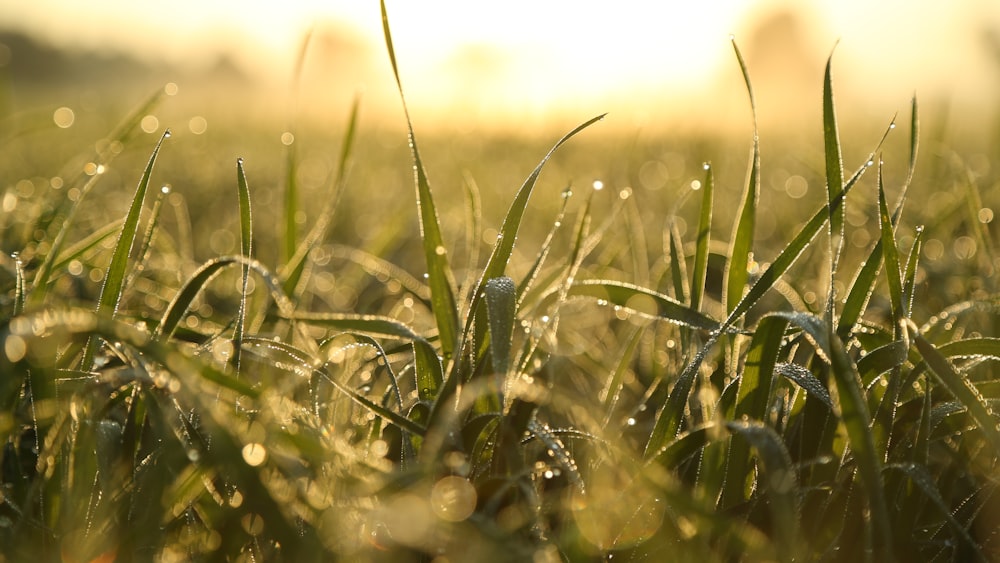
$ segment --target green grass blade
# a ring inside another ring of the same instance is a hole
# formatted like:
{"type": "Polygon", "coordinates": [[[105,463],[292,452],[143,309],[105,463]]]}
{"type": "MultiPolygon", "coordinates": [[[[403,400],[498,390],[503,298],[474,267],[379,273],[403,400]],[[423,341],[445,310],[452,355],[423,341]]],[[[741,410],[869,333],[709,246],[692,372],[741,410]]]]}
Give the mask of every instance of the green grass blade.
{"type": "Polygon", "coordinates": [[[252,234],[252,215],[249,189],[245,174],[243,158],[238,158],[237,163],[237,178],[241,236],[241,255],[247,259],[242,268],[242,280],[240,300],[233,340],[233,351],[232,362],[238,375],[240,369],[240,363],[242,344],[244,335],[250,267],[249,262],[252,258],[253,249],[252,234]]]}
{"type": "Polygon", "coordinates": [[[911,314],[916,282],[917,267],[923,242],[924,229],[918,226],[911,248],[903,275],[903,283],[901,301],[904,316],[909,318],[911,314]]]}
{"type": "Polygon", "coordinates": [[[603,404],[602,408],[604,412],[603,427],[608,428],[611,422],[621,391],[626,373],[630,366],[643,333],[642,327],[635,327],[627,338],[621,354],[613,370],[609,375],[608,382],[601,394],[603,404]]]}
{"type": "Polygon", "coordinates": [[[720,329],[719,323],[707,315],[700,313],[672,298],[649,289],[622,282],[607,280],[586,280],[572,284],[567,293],[567,297],[591,297],[608,304],[625,308],[637,314],[663,319],[675,324],[712,331],[720,329]]]}
{"type": "Polygon", "coordinates": [[[1000,452],[1000,430],[998,430],[996,416],[992,413],[987,401],[969,379],[958,372],[951,364],[938,348],[928,341],[919,332],[914,324],[909,321],[909,332],[915,346],[935,377],[966,409],[968,413],[982,432],[986,440],[995,453],[1000,452]]]}
{"type": "MultiPolygon", "coordinates": [[[[556,233],[563,224],[569,200],[572,195],[572,191],[568,188],[564,191],[559,213],[548,232],[533,263],[524,278],[518,290],[518,305],[520,306],[527,297],[529,289],[533,289],[543,266],[552,248],[552,243],[556,233]]],[[[544,284],[537,290],[542,291],[550,285],[544,284]]]]}
{"type": "Polygon", "coordinates": [[[730,249],[728,255],[725,290],[726,311],[730,313],[734,311],[743,296],[749,277],[748,267],[751,257],[755,228],[757,207],[760,190],[760,156],[756,105],[748,71],[744,60],[734,40],[733,47],[739,63],[749,97],[753,119],[753,147],[750,168],[740,213],[734,227],[730,249]]]}
{"type": "Polygon", "coordinates": [[[120,232],[124,222],[124,218],[110,223],[98,229],[86,237],[70,247],[65,249],[57,259],[52,269],[54,272],[63,270],[74,260],[78,259],[87,252],[95,248],[114,233],[120,232]]]}
{"type": "Polygon", "coordinates": [[[457,344],[458,307],[454,293],[453,275],[448,265],[447,251],[444,245],[437,213],[430,187],[419,152],[405,100],[390,32],[388,17],[384,0],[380,0],[384,36],[397,86],[399,90],[406,118],[414,166],[417,202],[420,229],[427,268],[427,278],[431,293],[432,309],[437,323],[442,353],[447,363],[452,357],[457,344]]]}
{"type": "Polygon", "coordinates": [[[828,201],[830,213],[830,219],[831,245],[836,244],[831,257],[832,263],[831,275],[835,274],[843,248],[844,224],[846,206],[840,205],[834,206],[833,201],[838,200],[844,188],[844,177],[842,155],[832,87],[832,75],[831,70],[833,54],[827,60],[824,74],[823,95],[823,120],[825,164],[828,201]]]}
{"type": "Polygon", "coordinates": [[[667,241],[669,259],[669,268],[674,294],[679,302],[688,302],[689,291],[685,286],[687,278],[685,268],[686,258],[684,254],[681,237],[675,221],[668,230],[667,241]]]}
{"type": "Polygon", "coordinates": [[[15,253],[13,257],[15,268],[15,291],[13,309],[10,315],[15,317],[19,315],[23,312],[25,303],[25,278],[23,264],[19,256],[15,253]]]}
{"type": "Polygon", "coordinates": [[[160,216],[164,200],[170,190],[169,186],[163,186],[157,194],[151,211],[146,229],[135,255],[136,266],[131,271],[125,282],[124,287],[126,290],[134,284],[135,279],[145,267],[149,252],[156,234],[160,216]]]}
{"type": "Polygon", "coordinates": [[[893,224],[890,219],[885,196],[882,172],[882,165],[880,161],[878,171],[878,199],[881,239],[883,249],[885,268],[888,282],[890,302],[894,328],[894,332],[898,331],[899,322],[904,314],[900,265],[896,243],[893,224]]]}
{"type": "MultiPolygon", "coordinates": [[[[119,306],[123,284],[127,274],[128,259],[137,233],[140,216],[155,161],[163,141],[171,135],[167,129],[157,143],[142,175],[117,241],[100,294],[96,311],[99,316],[114,317],[119,306]]],[[[91,370],[98,343],[96,339],[91,339],[85,348],[80,368],[86,371],[91,370]]]]}
{"type": "MultiPolygon", "coordinates": [[[[739,379],[737,397],[732,413],[723,413],[726,419],[761,421],[767,418],[767,405],[771,392],[771,382],[777,360],[789,319],[778,316],[766,316],[759,322],[752,338],[746,357],[745,365],[739,379]]],[[[746,477],[750,472],[751,461],[749,448],[751,444],[743,440],[731,440],[726,468],[726,477],[721,499],[721,507],[725,508],[740,504],[749,498],[751,491],[746,488],[746,477]]]]}
{"type": "Polygon", "coordinates": [[[255,272],[263,279],[279,309],[282,314],[289,315],[292,309],[292,304],[284,293],[280,282],[276,276],[262,264],[255,260],[250,260],[243,256],[225,256],[208,261],[202,265],[184,284],[164,311],[161,320],[153,334],[154,338],[165,339],[170,339],[194,301],[212,279],[224,268],[237,265],[244,266],[255,272]]]}
{"type": "Polygon", "coordinates": [[[691,290],[691,308],[696,311],[700,311],[703,302],[707,277],[709,252],[711,236],[711,228],[714,199],[714,176],[710,163],[704,164],[705,172],[705,179],[702,189],[702,198],[700,211],[695,254],[693,266],[691,290]]]}
{"type": "Polygon", "coordinates": [[[775,372],[792,381],[807,392],[811,397],[815,398],[827,406],[830,410],[834,409],[833,401],[827,389],[820,380],[807,369],[797,364],[787,363],[780,363],[775,366],[775,372]]]}

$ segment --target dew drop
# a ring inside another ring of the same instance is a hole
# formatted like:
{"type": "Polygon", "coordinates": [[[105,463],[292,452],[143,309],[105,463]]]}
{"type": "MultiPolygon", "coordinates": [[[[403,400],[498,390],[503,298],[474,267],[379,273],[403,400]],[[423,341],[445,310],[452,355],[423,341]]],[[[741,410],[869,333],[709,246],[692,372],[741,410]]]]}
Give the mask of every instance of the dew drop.
{"type": "Polygon", "coordinates": [[[603,189],[604,187],[604,183],[600,180],[595,180],[592,185],[595,191],[599,191],[603,189]]]}
{"type": "Polygon", "coordinates": [[[889,125],[889,129],[895,129],[896,127],[896,126],[895,122],[893,122],[889,125]]]}
{"type": "Polygon", "coordinates": [[[874,161],[872,160],[868,160],[866,164],[867,167],[870,167],[874,165],[874,161]]]}
{"type": "Polygon", "coordinates": [[[702,166],[703,170],[705,170],[707,171],[711,169],[711,164],[708,162],[704,162],[702,166]]]}
{"type": "Polygon", "coordinates": [[[244,161],[245,160],[241,157],[238,157],[237,160],[237,164],[241,166],[243,165],[244,161]]]}
{"type": "Polygon", "coordinates": [[[632,417],[629,417],[626,422],[628,426],[635,426],[636,422],[636,419],[632,417]]]}
{"type": "Polygon", "coordinates": [[[163,185],[161,188],[161,193],[165,194],[169,194],[171,191],[171,187],[168,185],[163,185]]]}
{"type": "Polygon", "coordinates": [[[446,254],[446,250],[444,246],[438,245],[435,249],[435,254],[439,256],[442,256],[446,254]]]}
{"type": "Polygon", "coordinates": [[[424,273],[423,276],[424,279],[429,279],[429,273],[424,273]]]}
{"type": "Polygon", "coordinates": [[[163,135],[164,138],[170,138],[172,135],[171,131],[168,127],[164,132],[163,135]]]}

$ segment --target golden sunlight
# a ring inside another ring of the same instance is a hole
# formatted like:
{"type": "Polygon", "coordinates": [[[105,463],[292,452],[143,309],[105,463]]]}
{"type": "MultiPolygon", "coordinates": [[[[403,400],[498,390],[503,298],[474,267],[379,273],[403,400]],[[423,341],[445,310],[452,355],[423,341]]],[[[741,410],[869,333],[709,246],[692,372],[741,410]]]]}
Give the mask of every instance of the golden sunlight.
{"type": "MultiPolygon", "coordinates": [[[[889,115],[905,107],[911,93],[981,112],[1000,81],[997,35],[1000,31],[1000,11],[991,0],[963,0],[947,3],[860,0],[664,2],[536,2],[520,0],[488,4],[443,0],[420,2],[386,1],[407,99],[419,123],[510,127],[519,122],[562,123],[608,111],[617,125],[632,129],[656,122],[702,126],[746,115],[745,97],[729,40],[731,33],[746,56],[758,95],[762,120],[790,118],[790,108],[817,106],[825,58],[834,50],[839,92],[843,99],[863,94],[871,111],[889,115]]],[[[148,60],[206,68],[226,56],[260,85],[288,89],[297,52],[307,31],[313,34],[298,105],[339,105],[361,91],[367,105],[397,120],[398,105],[382,38],[378,2],[301,0],[278,3],[179,0],[155,4],[112,0],[89,4],[63,0],[40,0],[7,10],[5,25],[64,48],[125,52],[148,60]]]]}

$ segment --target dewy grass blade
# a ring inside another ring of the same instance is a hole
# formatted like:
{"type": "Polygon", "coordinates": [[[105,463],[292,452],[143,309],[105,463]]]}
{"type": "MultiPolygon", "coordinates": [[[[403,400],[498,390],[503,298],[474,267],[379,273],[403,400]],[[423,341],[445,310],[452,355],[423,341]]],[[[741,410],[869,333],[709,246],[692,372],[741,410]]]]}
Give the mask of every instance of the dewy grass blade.
{"type": "Polygon", "coordinates": [[[748,267],[750,262],[755,229],[757,202],[760,190],[760,155],[756,104],[746,64],[734,40],[733,47],[737,57],[749,97],[753,120],[753,147],[749,173],[740,213],[734,227],[731,245],[728,255],[725,290],[725,301],[727,314],[733,312],[743,296],[749,277],[748,267]]]}
{"type": "Polygon", "coordinates": [[[902,301],[903,315],[908,318],[911,316],[916,281],[917,267],[923,242],[924,230],[922,227],[918,227],[916,232],[903,274],[902,301]]]}
{"type": "Polygon", "coordinates": [[[958,372],[945,357],[942,352],[925,338],[911,321],[907,321],[910,335],[915,346],[937,380],[962,404],[981,431],[995,454],[1000,451],[1000,432],[998,428],[997,417],[992,413],[987,401],[969,379],[958,372]]]}
{"type": "Polygon", "coordinates": [[[894,231],[894,226],[889,216],[884,189],[881,160],[878,166],[878,201],[881,236],[885,267],[888,283],[891,310],[894,328],[894,332],[898,332],[899,321],[903,318],[904,312],[900,266],[894,231]]]}
{"type": "Polygon", "coordinates": [[[834,207],[833,202],[839,198],[844,189],[843,168],[842,155],[832,87],[832,76],[831,69],[833,56],[831,54],[827,61],[824,74],[823,95],[823,118],[825,165],[827,190],[830,218],[831,245],[836,244],[832,249],[832,261],[831,276],[836,272],[843,246],[844,228],[844,221],[846,208],[843,204],[834,207]]]}
{"type": "Polygon", "coordinates": [[[671,227],[667,231],[667,238],[668,254],[670,258],[669,264],[669,268],[674,294],[679,302],[684,302],[688,301],[689,290],[685,287],[686,279],[686,271],[685,266],[686,260],[683,249],[681,236],[677,227],[676,222],[672,221],[671,227]]]}
{"type": "Polygon", "coordinates": [[[384,0],[380,0],[384,36],[393,72],[400,95],[406,118],[414,166],[419,222],[427,268],[427,277],[431,292],[432,309],[436,320],[442,353],[446,362],[452,358],[457,344],[458,307],[454,292],[453,275],[448,264],[447,251],[444,245],[437,213],[429,184],[418,149],[411,121],[406,104],[390,32],[388,17],[384,0]]]}
{"type": "MultiPolygon", "coordinates": [[[[140,180],[115,247],[103,284],[96,311],[98,315],[113,318],[117,312],[120,301],[122,288],[127,274],[128,259],[137,233],[140,216],[155,161],[163,141],[171,135],[168,128],[157,142],[140,180]]],[[[98,340],[92,337],[85,347],[81,365],[81,370],[88,371],[92,368],[94,356],[97,350],[98,340]]]]}
{"type": "Polygon", "coordinates": [[[502,276],[488,280],[485,286],[485,299],[487,307],[487,315],[490,331],[490,346],[493,371],[499,376],[504,376],[509,368],[516,309],[516,288],[512,279],[506,276],[502,276]]]}
{"type": "MultiPolygon", "coordinates": [[[[723,413],[725,419],[762,421],[767,419],[767,403],[771,393],[771,383],[788,320],[779,316],[766,316],[759,322],[752,338],[746,357],[745,365],[739,380],[736,402],[732,413],[723,413]]],[[[747,501],[749,491],[745,489],[746,475],[750,472],[751,462],[749,444],[746,440],[731,440],[726,468],[726,477],[720,506],[725,509],[747,501]]]]}
{"type": "Polygon", "coordinates": [[[252,258],[253,249],[252,234],[252,217],[250,195],[244,167],[243,158],[237,158],[237,179],[240,216],[241,240],[241,255],[248,261],[243,264],[242,273],[242,280],[240,300],[233,340],[233,351],[232,362],[238,375],[240,370],[240,362],[246,314],[248,285],[250,269],[249,262],[252,258]]]}
{"type": "Polygon", "coordinates": [[[714,176],[710,163],[704,163],[705,174],[699,220],[693,269],[693,277],[691,287],[691,308],[696,311],[700,311],[704,297],[707,276],[714,195],[714,176]]]}
{"type": "Polygon", "coordinates": [[[570,297],[575,296],[583,296],[592,297],[610,304],[625,308],[639,314],[663,319],[676,324],[711,331],[719,330],[719,323],[707,315],[700,313],[670,297],[647,289],[623,282],[608,280],[586,280],[572,285],[566,295],[570,297]]]}

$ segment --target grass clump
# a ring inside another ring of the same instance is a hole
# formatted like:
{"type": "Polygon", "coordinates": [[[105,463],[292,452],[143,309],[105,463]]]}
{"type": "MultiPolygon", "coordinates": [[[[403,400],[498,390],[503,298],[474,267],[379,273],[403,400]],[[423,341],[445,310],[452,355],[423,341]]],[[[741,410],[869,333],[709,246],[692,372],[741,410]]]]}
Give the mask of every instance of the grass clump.
{"type": "MultiPolygon", "coordinates": [[[[21,251],[5,264],[0,332],[0,546],[6,559],[127,560],[561,560],[990,560],[999,554],[995,472],[1000,442],[994,405],[1000,394],[992,369],[1000,355],[993,287],[952,303],[920,260],[928,230],[907,228],[903,204],[915,170],[919,135],[917,104],[912,102],[909,169],[894,206],[888,203],[881,148],[894,123],[852,174],[845,174],[828,64],[823,97],[826,201],[790,229],[793,235],[776,249],[757,247],[755,221],[766,210],[760,182],[765,170],[755,126],[744,197],[727,241],[714,222],[720,203],[713,166],[704,165],[693,237],[686,237],[668,210],[662,251],[650,250],[637,220],[639,193],[565,190],[546,236],[526,240],[521,225],[544,167],[556,150],[602,118],[588,120],[557,141],[515,193],[485,261],[478,261],[478,227],[470,227],[457,269],[409,116],[423,276],[365,248],[331,242],[328,236],[341,190],[350,189],[358,106],[351,109],[327,203],[306,236],[298,237],[296,176],[289,173],[278,260],[259,259],[252,162],[237,161],[232,204],[238,215],[239,253],[196,262],[160,220],[166,189],[146,204],[154,163],[171,149],[166,136],[155,145],[124,218],[69,245],[87,197],[98,197],[101,176],[81,176],[76,199],[10,207],[31,229],[3,234],[3,244],[21,251]],[[855,272],[847,273],[850,205],[867,190],[874,200],[879,226],[855,272]],[[357,296],[354,310],[340,310],[325,298],[324,268],[357,296]],[[80,275],[83,265],[98,272],[99,291],[80,275]],[[922,301],[948,305],[929,311],[922,301]]],[[[476,183],[468,181],[468,224],[483,223],[476,183]]],[[[137,116],[108,139],[132,145],[137,116]]],[[[382,8],[388,51],[401,92],[387,16],[382,8]]],[[[386,225],[384,249],[409,236],[386,225]]],[[[737,58],[755,111],[748,70],[737,48],[737,58]]]]}

